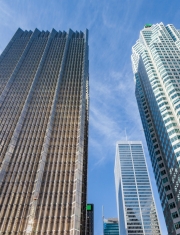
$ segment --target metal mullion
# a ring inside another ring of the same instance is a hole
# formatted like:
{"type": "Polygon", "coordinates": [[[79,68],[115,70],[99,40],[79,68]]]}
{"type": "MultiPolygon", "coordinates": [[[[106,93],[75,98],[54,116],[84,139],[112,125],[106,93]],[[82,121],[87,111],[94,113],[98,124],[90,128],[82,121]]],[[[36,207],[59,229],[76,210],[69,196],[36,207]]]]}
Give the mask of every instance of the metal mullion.
{"type": "MultiPolygon", "coordinates": [[[[18,186],[16,186],[15,182],[14,182],[12,190],[12,191],[14,195],[13,194],[10,198],[9,204],[11,205],[12,203],[13,207],[12,211],[8,211],[4,212],[6,213],[4,216],[5,219],[2,224],[2,228],[5,227],[12,227],[13,225],[11,219],[10,221],[9,219],[7,223],[7,218],[9,218],[9,215],[11,215],[10,218],[12,218],[16,213],[15,214],[16,210],[15,206],[16,204],[14,203],[16,199],[18,196],[17,194],[18,186]]],[[[14,181],[15,181],[17,175],[17,173],[14,177],[14,181]]],[[[4,203],[6,203],[5,201],[4,203]]]]}
{"type": "MultiPolygon", "coordinates": [[[[57,163],[57,165],[56,163],[54,167],[53,165],[54,172],[56,172],[54,180],[54,183],[55,181],[54,186],[52,192],[54,192],[54,193],[52,197],[52,201],[53,207],[51,207],[51,211],[50,213],[52,216],[54,207],[55,202],[55,200],[57,205],[56,189],[57,185],[56,186],[57,178],[57,172],[58,164],[58,159],[56,157],[56,148],[59,149],[57,148],[59,147],[55,147],[55,151],[51,154],[55,156],[54,157],[55,161],[53,161],[57,163]]],[[[54,219],[51,218],[51,220],[52,220],[56,223],[57,216],[56,218],[56,213],[54,213],[54,219]]],[[[48,227],[50,227],[50,224],[53,222],[49,220],[49,224],[48,227]]],[[[54,225],[53,226],[53,230],[55,230],[54,225]]],[[[51,178],[53,174],[53,170],[51,176],[51,178]]]]}
{"type": "Polygon", "coordinates": [[[41,227],[41,231],[42,233],[43,231],[44,226],[42,225],[46,224],[46,203],[47,205],[46,201],[48,197],[47,190],[47,184],[48,174],[50,166],[50,163],[49,165],[47,161],[48,168],[46,168],[47,175],[46,173],[45,175],[45,179],[44,183],[45,181],[44,187],[41,187],[41,191],[40,191],[42,194],[41,204],[38,218],[37,225],[37,231],[39,231],[41,227]],[[45,194],[47,194],[47,197],[45,197],[45,194]],[[44,206],[44,211],[43,209],[44,206]]]}
{"type": "MultiPolygon", "coordinates": [[[[26,182],[26,179],[28,183],[30,179],[32,174],[31,175],[29,174],[25,174],[23,173],[30,172],[34,172],[31,170],[29,170],[29,167],[32,167],[33,169],[33,164],[30,162],[34,162],[35,165],[36,160],[34,161],[35,160],[29,157],[25,162],[24,167],[22,172],[22,176],[23,174],[25,175],[23,179],[23,182],[26,182]]],[[[20,202],[20,200],[24,201],[25,199],[22,194],[19,199],[20,202]]],[[[26,185],[25,183],[21,190],[21,194],[23,192],[25,187],[26,187],[26,185]]],[[[30,153],[27,153],[27,157],[28,155],[30,156],[32,154],[33,148],[30,153]]],[[[17,209],[22,206],[21,205],[21,203],[18,208],[17,209]]]]}
{"type": "MultiPolygon", "coordinates": [[[[64,160],[64,149],[65,149],[64,147],[62,152],[62,149],[59,149],[58,152],[59,153],[60,150],[61,152],[62,153],[57,155],[59,155],[58,159],[57,160],[57,165],[58,169],[59,162],[61,162],[60,168],[60,172],[63,172],[64,160]],[[61,160],[60,158],[61,156],[61,160]]],[[[59,140],[60,147],[62,142],[63,142],[62,137],[63,139],[64,128],[61,129],[60,123],[59,121],[58,131],[61,131],[58,136],[58,138],[60,134],[60,142],[59,140]]],[[[64,175],[60,174],[59,183],[60,181],[59,186],[57,191],[58,193],[59,196],[60,192],[62,192],[61,187],[62,186],[61,182],[63,182],[63,176],[64,175]]],[[[63,114],[61,114],[62,110],[60,110],[61,112],[59,112],[59,119],[60,117],[62,121],[61,122],[63,127],[64,127],[63,120],[61,116],[63,114]]],[[[55,213],[55,216],[57,219],[58,215],[59,210],[57,206],[55,213]]],[[[60,203],[60,199],[62,203],[62,196],[61,199],[57,198],[57,203],[58,207],[60,203]]],[[[61,212],[60,210],[60,217],[62,213],[61,212]]],[[[56,221],[54,226],[55,227],[56,225],[56,221]]],[[[56,176],[57,178],[57,175],[56,176]]]]}
{"type": "MultiPolygon", "coordinates": [[[[62,223],[63,217],[62,219],[63,215],[63,208],[64,210],[63,203],[65,195],[63,191],[64,181],[63,174],[60,174],[60,178],[59,193],[62,192],[61,202],[60,217],[59,223],[60,225],[60,231],[63,230],[62,224],[64,223],[62,223]]],[[[62,162],[61,167],[61,172],[64,172],[64,162],[66,162],[66,146],[64,145],[62,153],[61,162],[62,162]]],[[[65,121],[62,121],[62,124],[64,128],[62,128],[62,137],[60,138],[63,138],[64,134],[64,130],[65,126],[67,129],[66,124],[66,122],[65,121]]],[[[65,120],[65,115],[63,119],[64,120],[65,120]]],[[[65,131],[66,133],[66,128],[65,131]]],[[[56,213],[58,213],[57,211],[56,213]]],[[[59,203],[58,204],[59,206],[59,203]]]]}
{"type": "Polygon", "coordinates": [[[37,228],[41,226],[39,225],[41,217],[41,216],[43,217],[41,229],[42,234],[44,232],[45,232],[46,220],[47,207],[49,198],[48,189],[47,191],[48,187],[47,185],[48,183],[48,172],[50,172],[50,169],[51,165],[49,160],[48,162],[48,167],[47,174],[45,176],[45,183],[44,187],[41,188],[41,191],[43,195],[43,198],[41,200],[41,207],[39,215],[39,219],[37,223],[37,228]],[[46,199],[45,197],[45,192],[47,195],[46,199]],[[44,214],[43,215],[41,214],[44,210],[44,214]],[[42,212],[42,207],[44,207],[44,209],[42,212]],[[45,206],[42,205],[45,204],[45,206]]]}
{"type": "MultiPolygon", "coordinates": [[[[51,187],[52,187],[53,169],[55,168],[54,166],[56,161],[55,157],[53,158],[53,152],[52,150],[49,150],[50,158],[53,159],[53,164],[52,165],[50,173],[51,172],[50,178],[50,182],[51,182],[48,186],[49,190],[48,188],[49,195],[52,191],[52,197],[50,202],[48,203],[55,204],[51,202],[55,201],[53,199],[54,194],[53,196],[53,194],[55,191],[56,186],[54,182],[54,186],[52,190],[51,187]],[[52,151],[52,153],[50,152],[52,151]]],[[[49,219],[47,227],[50,232],[51,230],[51,225],[53,210],[53,206],[51,206],[49,215],[50,217],[50,219],[49,219]]]]}
{"type": "MultiPolygon", "coordinates": [[[[14,174],[14,169],[17,164],[15,161],[13,162],[12,163],[10,166],[9,172],[13,171],[12,172],[12,173],[10,177],[10,179],[11,177],[10,182],[12,182],[13,172],[14,174]],[[13,163],[14,163],[14,164],[13,165],[13,163]]],[[[10,186],[5,187],[4,185],[2,192],[2,193],[6,193],[6,192],[10,186]]],[[[17,147],[16,150],[17,152],[17,147]]]]}
{"type": "MultiPolygon", "coordinates": [[[[71,160],[70,163],[71,161],[70,167],[68,167],[70,172],[68,179],[69,184],[68,187],[68,191],[70,191],[69,188],[71,187],[71,183],[70,185],[72,175],[71,173],[74,166],[74,164],[71,160]]],[[[71,196],[70,194],[69,196],[66,203],[67,205],[69,204],[73,205],[72,204],[72,200],[70,204],[70,197],[71,199],[73,196],[73,192],[71,196]]],[[[71,121],[70,123],[70,127],[69,131],[71,140],[71,145],[73,144],[72,141],[71,131],[73,128],[71,124],[71,121]]],[[[72,149],[70,149],[70,153],[67,155],[71,156],[69,160],[72,159],[73,153],[72,154],[72,149]]],[[[68,208],[66,211],[66,217],[68,217],[69,213],[68,208]]],[[[69,105],[70,109],[69,107],[69,112],[70,112],[72,108],[71,107],[71,102],[69,105]]],[[[71,87],[70,86],[70,90],[69,94],[70,92],[69,96],[71,95],[72,91],[71,87]]],[[[70,222],[69,226],[71,226],[71,221],[72,223],[71,219],[70,222]]],[[[72,188],[73,186],[75,184],[72,184],[72,188]]],[[[71,114],[71,118],[72,120],[72,116],[71,114]]],[[[74,206],[72,206],[71,211],[73,207],[74,206]]]]}
{"type": "MultiPolygon", "coordinates": [[[[57,172],[59,164],[60,161],[58,161],[63,159],[58,159],[61,157],[58,157],[55,159],[56,161],[57,162],[55,171],[56,171],[55,177],[54,181],[57,182],[58,175],[57,172]]],[[[56,206],[55,213],[55,217],[53,226],[53,230],[57,231],[56,230],[57,222],[58,222],[57,217],[57,212],[58,208],[56,206]]],[[[58,149],[60,149],[56,146],[58,145],[56,145],[55,151],[54,154],[56,157],[56,151],[57,153],[57,157],[58,155],[58,149]],[[56,150],[57,147],[57,152],[56,150]]],[[[58,185],[54,184],[54,189],[55,195],[57,194],[58,196],[58,191],[56,191],[56,186],[58,185]]],[[[56,203],[58,206],[58,199],[56,196],[56,203]]],[[[59,136],[59,129],[60,127],[58,129],[58,133],[57,137],[60,137],[59,136]]],[[[58,140],[60,138],[57,138],[56,143],[57,144],[58,140]]],[[[61,156],[60,153],[59,156],[61,156]]],[[[63,165],[62,163],[61,165],[63,165]]]]}
{"type": "MultiPolygon", "coordinates": [[[[49,184],[50,185],[46,186],[46,188],[48,192],[49,197],[48,200],[47,205],[48,205],[52,204],[53,196],[53,190],[51,190],[52,184],[53,171],[54,159],[51,165],[50,163],[49,165],[51,168],[49,172],[50,172],[50,175],[49,184]],[[50,196],[51,194],[52,192],[52,197],[50,196]]],[[[51,206],[49,211],[49,215],[50,217],[47,224],[47,230],[51,231],[50,227],[51,221],[52,211],[51,211],[53,207],[51,206]]],[[[51,161],[52,159],[52,154],[53,154],[51,150],[49,148],[49,153],[51,157],[51,161]]]]}
{"type": "MultiPolygon", "coordinates": [[[[73,188],[74,186],[74,181],[73,179],[73,183],[71,187],[71,181],[72,173],[71,174],[72,170],[74,173],[74,164],[73,162],[75,161],[72,161],[73,156],[73,152],[71,148],[70,151],[71,149],[70,153],[70,157],[71,156],[69,160],[69,162],[71,162],[69,170],[70,171],[69,176],[69,178],[68,183],[69,181],[68,188],[68,192],[72,192],[72,190],[70,190],[72,186],[73,188]]],[[[71,201],[73,196],[73,193],[70,195],[69,196],[66,204],[69,205],[71,204],[71,211],[72,209],[72,202],[74,201],[71,201]]],[[[66,215],[67,217],[71,216],[69,214],[68,208],[67,211],[66,215]]],[[[69,132],[71,133],[71,130],[73,130],[72,126],[71,124],[69,132]]],[[[73,120],[73,115],[71,115],[71,120],[73,120]]],[[[73,135],[72,138],[72,143],[71,143],[73,146],[73,135]]],[[[70,219],[70,225],[68,226],[71,226],[71,221],[70,219]]],[[[73,177],[74,179],[74,175],[73,173],[73,177]]],[[[69,134],[71,135],[73,134],[69,134]]]]}
{"type": "MultiPolygon", "coordinates": [[[[66,152],[67,156],[66,161],[65,174],[65,178],[64,187],[63,191],[67,190],[66,183],[67,183],[67,179],[69,179],[68,174],[69,174],[67,169],[69,168],[68,165],[70,164],[66,164],[70,161],[68,161],[69,157],[70,153],[69,155],[70,148],[68,148],[68,152],[66,152]]],[[[66,202],[66,209],[65,216],[67,220],[68,212],[68,207],[67,209],[68,201],[68,195],[67,198],[64,197],[64,199],[66,202]]],[[[67,126],[68,130],[67,132],[66,130],[66,136],[69,130],[70,132],[70,128],[68,127],[67,126]]],[[[68,138],[69,139],[68,142],[68,146],[70,143],[70,138],[68,138]]],[[[66,191],[67,193],[68,194],[68,191],[66,191]]],[[[63,204],[65,204],[64,202],[63,204]]]]}
{"type": "MultiPolygon", "coordinates": [[[[36,121],[34,114],[33,116],[33,112],[29,114],[32,121],[32,123],[35,119],[36,121]]],[[[33,154],[35,147],[33,147],[33,148],[28,150],[29,154],[33,154]]],[[[26,166],[29,167],[31,166],[32,168],[36,168],[34,167],[37,165],[30,164],[26,166]]],[[[36,107],[33,108],[33,111],[36,111],[37,106],[36,104],[36,107]]],[[[39,154],[37,152],[36,157],[37,159],[39,154]]],[[[30,158],[30,162],[32,162],[33,160],[34,159],[30,158]]],[[[33,173],[31,176],[31,178],[35,176],[33,173]]],[[[40,103],[40,99],[38,99],[38,103],[40,103]]],[[[20,230],[21,225],[21,221],[19,227],[20,230]]],[[[34,134],[34,132],[33,132],[31,136],[35,135],[34,134]]],[[[34,161],[34,163],[35,164],[36,161],[34,161]]],[[[27,201],[27,197],[25,200],[27,201]]],[[[37,141],[36,139],[35,144],[37,141]]],[[[31,187],[30,184],[29,187],[31,187]]],[[[29,200],[31,200],[30,197],[29,200]]]]}
{"type": "MultiPolygon", "coordinates": [[[[23,208],[22,217],[21,215],[21,220],[18,230],[18,232],[23,231],[20,229],[23,229],[22,222],[23,214],[26,208],[23,208]]],[[[31,162],[35,163],[34,164],[30,164],[26,167],[29,167],[29,165],[32,165],[33,170],[29,172],[35,172],[34,168],[36,167],[36,160],[35,162],[33,158],[30,158],[31,162]]],[[[24,203],[25,205],[30,203],[31,201],[31,197],[29,197],[29,199],[27,194],[25,200],[24,198],[25,203],[24,203]]],[[[32,178],[34,177],[34,174],[30,174],[32,175],[29,175],[29,181],[27,178],[27,182],[32,182],[32,178]]],[[[31,186],[31,185],[28,185],[28,188],[27,192],[29,191],[33,191],[29,189],[31,186]]],[[[28,216],[28,212],[27,210],[27,214],[28,216]]],[[[38,158],[38,156],[35,157],[38,158]]],[[[26,219],[27,221],[27,216],[26,219]]],[[[27,175],[26,177],[28,177],[27,175]]]]}

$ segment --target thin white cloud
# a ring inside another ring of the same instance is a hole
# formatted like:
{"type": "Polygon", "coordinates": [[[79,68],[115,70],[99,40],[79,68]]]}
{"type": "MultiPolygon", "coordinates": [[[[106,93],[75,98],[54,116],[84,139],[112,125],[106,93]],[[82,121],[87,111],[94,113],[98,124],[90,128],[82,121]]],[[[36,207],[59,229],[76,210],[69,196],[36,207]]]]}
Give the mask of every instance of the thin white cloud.
{"type": "Polygon", "coordinates": [[[11,17],[11,14],[12,10],[7,6],[9,5],[5,4],[2,0],[0,3],[0,14],[2,18],[5,16],[11,17]]]}
{"type": "Polygon", "coordinates": [[[108,75],[104,74],[101,78],[101,83],[96,76],[92,78],[91,85],[91,89],[90,96],[92,100],[90,102],[90,127],[91,133],[90,146],[91,148],[92,143],[96,143],[96,150],[97,148],[94,164],[92,168],[99,167],[111,158],[112,159],[114,158],[114,154],[109,155],[109,151],[115,152],[115,143],[119,140],[126,140],[125,131],[125,127],[127,130],[128,139],[135,140],[141,139],[143,134],[140,130],[142,128],[136,101],[134,93],[134,84],[132,72],[129,72],[129,65],[124,67],[123,71],[111,71],[108,75]],[[107,152],[103,151],[104,149],[104,145],[107,152]],[[97,141],[98,137],[101,141],[99,142],[97,141]],[[95,136],[91,135],[96,132],[95,136]],[[103,84],[102,80],[106,80],[103,84]]]}

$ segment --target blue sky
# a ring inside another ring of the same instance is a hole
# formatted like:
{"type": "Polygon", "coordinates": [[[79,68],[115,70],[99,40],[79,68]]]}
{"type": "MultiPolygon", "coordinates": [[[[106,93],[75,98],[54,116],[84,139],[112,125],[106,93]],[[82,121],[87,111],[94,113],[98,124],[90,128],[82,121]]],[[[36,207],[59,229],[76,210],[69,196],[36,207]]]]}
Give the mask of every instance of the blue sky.
{"type": "Polygon", "coordinates": [[[102,235],[102,205],[104,205],[104,211],[105,217],[117,217],[114,180],[114,168],[115,146],[116,141],[125,139],[125,127],[127,130],[128,140],[143,140],[154,193],[162,230],[162,235],[167,234],[159,199],[143,133],[140,119],[134,94],[134,84],[130,58],[131,52],[131,48],[135,43],[139,36],[139,32],[146,23],[158,23],[162,22],[166,24],[170,23],[174,24],[176,28],[180,28],[180,0],[70,0],[5,0],[0,0],[0,53],[1,53],[19,26],[23,29],[33,30],[37,28],[41,30],[50,30],[54,28],[57,30],[67,30],[70,28],[84,31],[87,27],[89,30],[89,44],[90,52],[89,56],[90,64],[90,116],[89,139],[89,157],[88,180],[88,201],[95,204],[95,235],[102,235]]]}

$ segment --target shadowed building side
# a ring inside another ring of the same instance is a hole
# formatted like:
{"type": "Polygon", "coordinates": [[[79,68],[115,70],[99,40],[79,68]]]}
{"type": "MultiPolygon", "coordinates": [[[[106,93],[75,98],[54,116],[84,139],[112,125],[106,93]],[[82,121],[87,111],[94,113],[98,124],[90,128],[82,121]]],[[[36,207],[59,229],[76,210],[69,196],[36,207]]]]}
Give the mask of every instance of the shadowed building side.
{"type": "Polygon", "coordinates": [[[87,212],[87,224],[86,231],[86,235],[94,235],[94,204],[87,204],[86,208],[87,212]]]}

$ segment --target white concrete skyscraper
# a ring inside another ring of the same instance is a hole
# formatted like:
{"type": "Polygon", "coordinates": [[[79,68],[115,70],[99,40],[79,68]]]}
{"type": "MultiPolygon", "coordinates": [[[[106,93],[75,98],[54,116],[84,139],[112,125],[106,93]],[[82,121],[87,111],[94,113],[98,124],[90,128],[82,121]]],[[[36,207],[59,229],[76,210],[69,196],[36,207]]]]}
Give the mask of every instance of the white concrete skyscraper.
{"type": "Polygon", "coordinates": [[[148,173],[142,144],[140,141],[118,141],[116,145],[115,170],[115,175],[116,195],[118,215],[120,234],[127,235],[161,235],[157,214],[153,196],[148,173]]]}
{"type": "Polygon", "coordinates": [[[136,96],[141,117],[144,130],[149,151],[161,202],[169,235],[180,234],[180,30],[178,30],[171,24],[166,26],[162,23],[153,25],[147,24],[140,32],[140,36],[136,43],[132,49],[132,63],[135,81],[136,96]]]}
{"type": "Polygon", "coordinates": [[[50,31],[24,31],[19,28],[0,57],[0,234],[35,235],[39,234],[54,235],[85,235],[86,215],[87,169],[88,123],[88,84],[89,76],[88,71],[89,67],[88,60],[88,30],[84,33],[70,30],[68,33],[54,30],[50,31]]]}

